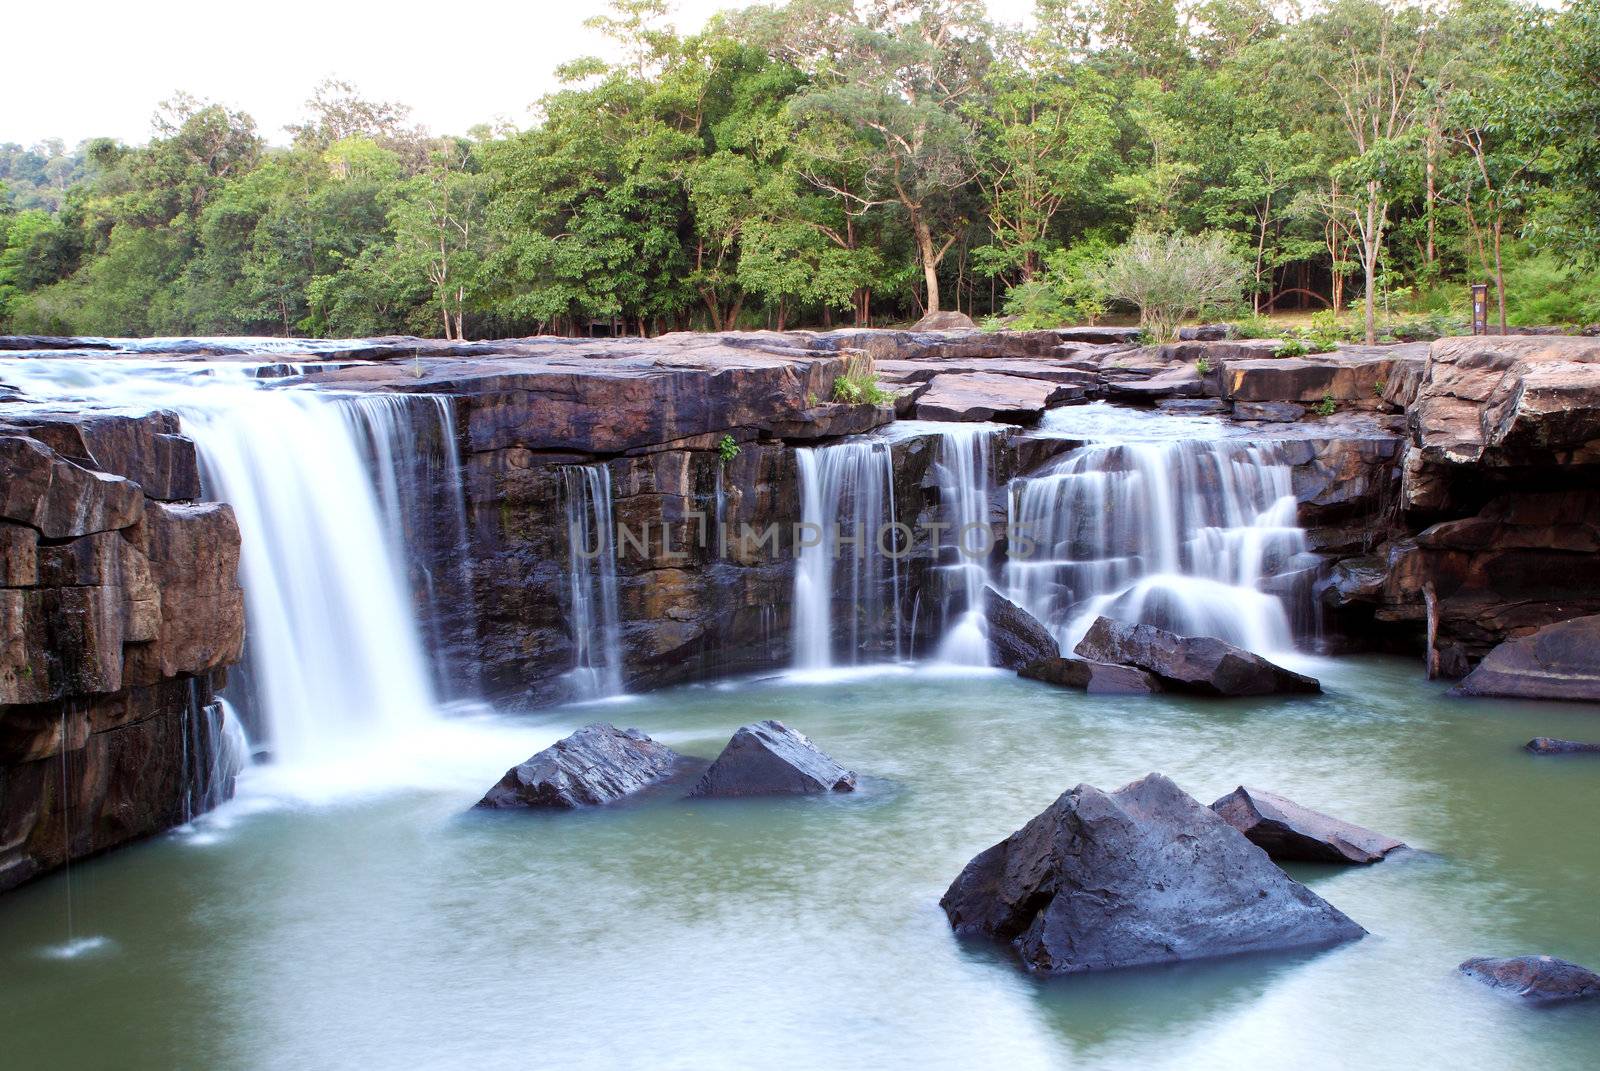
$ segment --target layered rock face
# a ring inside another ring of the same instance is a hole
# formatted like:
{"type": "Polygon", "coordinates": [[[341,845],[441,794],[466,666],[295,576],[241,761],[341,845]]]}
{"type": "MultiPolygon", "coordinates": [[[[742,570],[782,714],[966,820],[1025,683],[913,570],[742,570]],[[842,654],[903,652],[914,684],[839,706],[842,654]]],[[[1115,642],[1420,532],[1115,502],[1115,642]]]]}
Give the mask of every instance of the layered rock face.
{"type": "Polygon", "coordinates": [[[1211,637],[1182,637],[1150,625],[1121,623],[1101,616],[1094,622],[1073,653],[1090,662],[1132,667],[1158,678],[1166,689],[1210,696],[1249,696],[1285,693],[1316,693],[1322,691],[1317,680],[1273,664],[1260,656],[1211,637]]]}
{"type": "Polygon", "coordinates": [[[229,506],[188,501],[200,493],[194,451],[169,414],[141,416],[0,414],[0,890],[57,866],[182,822],[208,802],[231,794],[231,785],[211,784],[219,721],[212,705],[226,666],[240,658],[244,632],[243,598],[237,580],[239,533],[229,506]]]}

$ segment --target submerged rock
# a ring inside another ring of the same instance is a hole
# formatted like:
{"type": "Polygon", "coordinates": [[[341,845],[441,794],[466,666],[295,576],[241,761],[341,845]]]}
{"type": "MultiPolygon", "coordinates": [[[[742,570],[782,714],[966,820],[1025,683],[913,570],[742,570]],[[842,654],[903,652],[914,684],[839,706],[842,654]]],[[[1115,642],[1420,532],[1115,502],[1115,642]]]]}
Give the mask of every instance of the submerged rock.
{"type": "Polygon", "coordinates": [[[1316,679],[1285,669],[1253,653],[1211,637],[1183,637],[1149,625],[1121,623],[1102,616],[1095,621],[1073,653],[1091,661],[1133,666],[1151,673],[1173,690],[1214,696],[1244,696],[1283,693],[1316,693],[1322,691],[1316,679]]]}
{"type": "Polygon", "coordinates": [[[821,751],[804,735],[775,720],[766,720],[741,727],[690,792],[690,798],[822,793],[830,791],[847,792],[856,789],[855,776],[821,751]]]}
{"type": "Polygon", "coordinates": [[[1534,1002],[1554,1002],[1600,997],[1600,974],[1578,965],[1550,956],[1541,955],[1504,958],[1476,957],[1463,962],[1457,969],[1462,973],[1491,987],[1534,1002]]]}
{"type": "Polygon", "coordinates": [[[1162,690],[1160,681],[1153,676],[1135,667],[1094,662],[1076,658],[1053,657],[1040,659],[1023,666],[1018,671],[1020,676],[1064,687],[1083,689],[1092,694],[1119,695],[1152,694],[1162,690]]]}
{"type": "Polygon", "coordinates": [[[1054,975],[1331,944],[1361,937],[1367,931],[1283,872],[1259,848],[1164,776],[1154,773],[1111,793],[1084,784],[1066,792],[1019,831],[972,859],[940,901],[956,933],[1009,943],[1030,972],[1054,975]]]}
{"type": "Polygon", "coordinates": [[[1242,786],[1215,802],[1211,809],[1275,860],[1367,864],[1378,862],[1391,851],[1405,846],[1402,842],[1367,829],[1306,808],[1280,795],[1242,786]]]}
{"type": "Polygon", "coordinates": [[[667,778],[678,769],[684,758],[637,729],[619,730],[610,724],[596,723],[585,727],[510,769],[476,806],[480,808],[495,809],[525,807],[570,809],[613,802],[667,778]]]}
{"type": "Polygon", "coordinates": [[[1584,742],[1545,737],[1536,737],[1525,744],[1523,749],[1531,753],[1545,755],[1554,754],[1577,754],[1600,753],[1600,742],[1584,742]]]}
{"type": "Polygon", "coordinates": [[[1600,700],[1600,614],[1550,624],[1527,636],[1506,641],[1495,647],[1455,689],[1462,695],[1595,701],[1600,700]]]}
{"type": "Polygon", "coordinates": [[[987,587],[985,593],[989,648],[992,664],[1009,669],[1016,669],[1042,659],[1059,658],[1059,647],[1054,638],[1036,618],[992,587],[987,587]]]}

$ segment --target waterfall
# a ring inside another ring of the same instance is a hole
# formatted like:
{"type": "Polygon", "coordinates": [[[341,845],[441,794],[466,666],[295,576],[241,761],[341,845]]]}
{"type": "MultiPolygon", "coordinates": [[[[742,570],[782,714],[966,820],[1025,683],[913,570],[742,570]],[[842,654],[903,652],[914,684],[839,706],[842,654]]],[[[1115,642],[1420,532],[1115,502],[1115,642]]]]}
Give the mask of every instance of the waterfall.
{"type": "Polygon", "coordinates": [[[796,450],[804,537],[798,542],[793,601],[794,667],[801,670],[820,670],[835,666],[836,651],[845,664],[859,664],[865,652],[901,658],[905,649],[901,602],[902,582],[896,532],[888,527],[896,521],[893,458],[887,442],[868,440],[796,450]],[[835,638],[835,604],[841,599],[847,608],[835,638]]]}
{"type": "Polygon", "coordinates": [[[958,425],[942,430],[939,460],[936,464],[944,529],[940,531],[938,568],[945,581],[944,633],[937,656],[940,661],[957,665],[988,666],[989,653],[985,589],[990,580],[990,556],[995,535],[990,524],[989,505],[992,489],[992,443],[997,433],[991,427],[958,425]]]}
{"type": "Polygon", "coordinates": [[[361,443],[373,473],[393,556],[405,565],[414,604],[420,606],[435,687],[441,695],[453,698],[476,693],[478,664],[469,638],[458,635],[472,626],[474,594],[463,481],[451,399],[441,395],[383,394],[350,397],[343,409],[351,431],[361,443]]]}
{"type": "Polygon", "coordinates": [[[334,761],[369,742],[408,733],[435,718],[436,693],[415,610],[406,588],[403,513],[386,513],[379,488],[395,480],[394,459],[407,445],[394,434],[399,428],[369,422],[387,406],[307,390],[218,387],[199,392],[181,409],[184,431],[197,442],[207,494],[232,505],[242,532],[241,578],[246,603],[250,675],[264,733],[275,759],[289,766],[334,761]],[[381,440],[375,481],[363,446],[381,440]]]}
{"type": "Polygon", "coordinates": [[[177,412],[197,450],[206,497],[231,504],[242,536],[240,579],[245,595],[247,638],[244,662],[230,674],[229,704],[212,704],[191,712],[185,731],[193,813],[218,803],[232,777],[229,754],[241,746],[237,706],[273,759],[274,783],[294,794],[329,797],[357,786],[385,785],[418,775],[417,752],[430,737],[415,731],[439,728],[437,677],[447,675],[448,643],[424,643],[449,615],[469,620],[471,591],[464,504],[449,400],[432,396],[344,393],[282,384],[279,376],[304,372],[304,366],[233,361],[168,361],[123,357],[104,359],[35,358],[6,363],[4,378],[38,403],[86,405],[138,412],[159,408],[177,412]]]}
{"type": "Polygon", "coordinates": [[[623,680],[615,538],[610,471],[605,464],[566,467],[562,469],[568,546],[568,609],[574,655],[568,677],[577,698],[592,699],[623,694],[623,680]]]}
{"type": "Polygon", "coordinates": [[[1009,596],[1053,630],[1065,651],[1072,648],[1098,615],[1153,624],[1187,635],[1210,635],[1260,653],[1293,648],[1290,610],[1309,611],[1316,565],[1297,522],[1290,468],[1274,445],[1220,438],[1090,444],[1071,452],[1036,476],[1014,480],[1009,489],[1010,556],[1004,573],[1009,596]]]}

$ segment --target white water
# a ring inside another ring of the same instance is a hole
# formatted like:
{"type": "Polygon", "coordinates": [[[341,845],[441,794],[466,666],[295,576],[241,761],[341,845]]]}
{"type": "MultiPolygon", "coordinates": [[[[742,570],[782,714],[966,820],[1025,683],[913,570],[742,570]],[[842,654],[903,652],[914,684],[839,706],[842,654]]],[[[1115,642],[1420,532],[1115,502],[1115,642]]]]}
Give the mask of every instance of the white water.
{"type": "MultiPolygon", "coordinates": [[[[1188,436],[1176,439],[1137,442],[1137,432],[1121,441],[1090,444],[1069,453],[1038,475],[1013,481],[1010,488],[1008,528],[1025,536],[1031,548],[1014,533],[1005,575],[1008,596],[1052,629],[1064,650],[1071,650],[1097,616],[1158,625],[1186,635],[1210,635],[1260,653],[1292,650],[1291,610],[1308,614],[1315,561],[1297,524],[1291,470],[1273,445],[1205,434],[1214,422],[1178,418],[1188,436]]],[[[1092,413],[1084,423],[1094,435],[1116,435],[1115,419],[1127,427],[1127,417],[1092,413]]]]}
{"type": "Polygon", "coordinates": [[[611,481],[609,468],[603,464],[569,467],[563,470],[568,548],[568,608],[574,657],[568,676],[575,698],[588,700],[623,694],[623,666],[611,481]]]}
{"type": "Polygon", "coordinates": [[[936,469],[940,487],[941,519],[948,527],[940,533],[938,567],[945,579],[945,632],[937,653],[938,662],[959,666],[984,667],[989,665],[988,623],[985,606],[994,536],[988,513],[992,488],[992,443],[997,433],[985,425],[955,425],[941,428],[940,454],[936,469]]]}
{"type": "Polygon", "coordinates": [[[889,528],[895,521],[893,457],[888,443],[876,439],[796,450],[802,508],[803,537],[798,548],[793,595],[794,668],[806,674],[863,662],[863,656],[902,658],[905,643],[902,608],[902,577],[896,553],[902,534],[889,528]],[[845,604],[845,621],[837,644],[834,635],[835,605],[845,604]]]}
{"type": "MultiPolygon", "coordinates": [[[[246,603],[248,696],[273,763],[244,778],[272,795],[326,798],[412,781],[418,772],[412,748],[438,752],[439,703],[415,607],[406,585],[407,502],[413,480],[405,474],[420,413],[440,421],[439,437],[454,452],[450,411],[434,399],[347,395],[281,386],[258,377],[258,365],[220,362],[30,358],[3,362],[0,379],[38,400],[132,410],[173,409],[197,446],[206,494],[232,505],[242,534],[240,577],[246,603]]],[[[217,740],[238,742],[230,708],[218,708],[217,740]]],[[[229,761],[196,755],[196,762],[229,761]]]]}

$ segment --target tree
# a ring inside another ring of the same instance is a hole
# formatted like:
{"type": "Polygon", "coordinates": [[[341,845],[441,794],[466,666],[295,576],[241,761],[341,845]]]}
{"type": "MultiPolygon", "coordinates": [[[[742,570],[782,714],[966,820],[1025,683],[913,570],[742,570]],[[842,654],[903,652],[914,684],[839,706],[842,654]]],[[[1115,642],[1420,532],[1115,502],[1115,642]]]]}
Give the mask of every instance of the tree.
{"type": "Polygon", "coordinates": [[[1375,0],[1340,0],[1331,9],[1303,26],[1302,46],[1310,63],[1331,97],[1354,154],[1338,168],[1339,176],[1357,197],[1355,224],[1365,282],[1364,315],[1367,344],[1376,342],[1376,300],[1378,265],[1389,220],[1389,176],[1412,146],[1405,141],[1415,126],[1418,112],[1418,82],[1429,32],[1419,10],[1391,8],[1375,0]]]}
{"type": "Polygon", "coordinates": [[[956,196],[974,177],[974,134],[965,116],[989,60],[988,27],[978,0],[872,0],[858,8],[848,0],[796,0],[783,13],[783,20],[764,34],[770,48],[813,78],[813,85],[794,99],[790,108],[800,126],[819,128],[827,136],[807,139],[812,164],[804,174],[814,185],[847,204],[847,210],[857,214],[892,205],[906,213],[923,276],[928,312],[941,308],[938,267],[962,232],[956,196]],[[859,188],[833,181],[839,172],[862,176],[859,188]]]}
{"type": "Polygon", "coordinates": [[[1217,232],[1195,235],[1138,231],[1122,246],[1112,251],[1091,276],[1104,298],[1134,305],[1139,309],[1140,326],[1158,342],[1176,338],[1178,325],[1185,317],[1236,302],[1241,296],[1247,272],[1241,257],[1235,252],[1226,235],[1217,232]]]}

